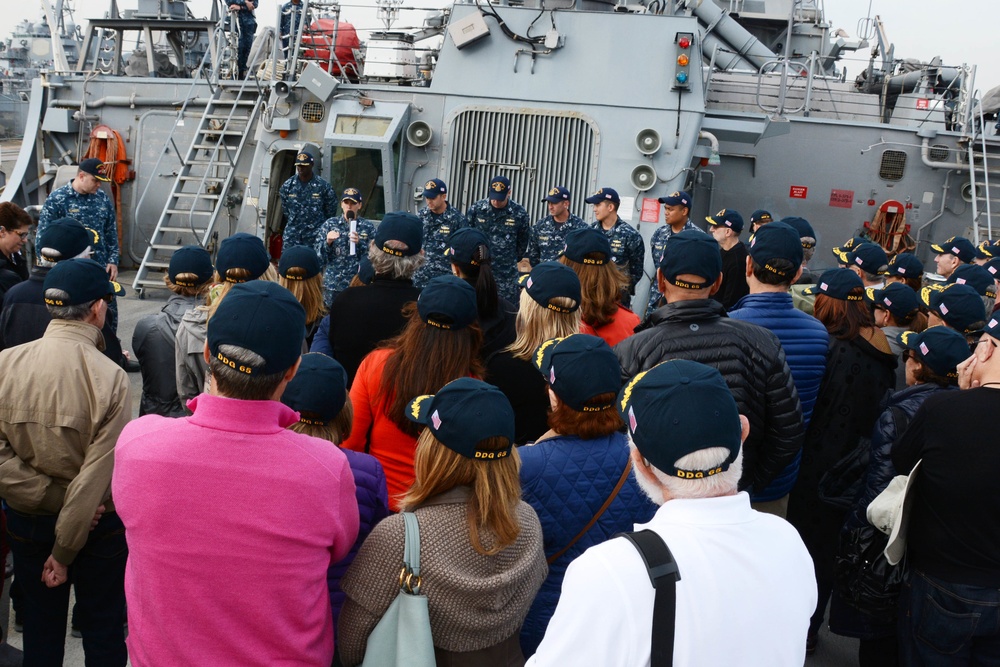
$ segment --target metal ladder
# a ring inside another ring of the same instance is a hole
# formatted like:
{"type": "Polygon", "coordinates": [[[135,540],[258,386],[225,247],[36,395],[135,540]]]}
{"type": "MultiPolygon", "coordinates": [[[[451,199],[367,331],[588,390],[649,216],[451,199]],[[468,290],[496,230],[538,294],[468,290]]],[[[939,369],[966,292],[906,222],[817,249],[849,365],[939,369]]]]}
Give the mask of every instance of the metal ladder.
{"type": "Polygon", "coordinates": [[[967,145],[970,187],[969,195],[973,216],[974,241],[977,245],[982,240],[995,238],[992,216],[994,209],[1000,208],[1000,188],[994,186],[1000,183],[1000,145],[994,140],[986,140],[992,129],[991,125],[987,125],[982,112],[982,103],[978,104],[978,123],[970,124],[979,130],[967,136],[967,145]]]}
{"type": "MultiPolygon", "coordinates": [[[[174,251],[186,245],[196,244],[205,247],[210,243],[223,210],[233,203],[229,201],[238,162],[259,115],[261,93],[251,80],[218,83],[205,109],[192,142],[181,164],[168,199],[152,234],[132,287],[140,292],[148,287],[164,287],[159,271],[166,268],[174,251]]],[[[181,154],[177,146],[172,145],[177,154],[181,154]]]]}

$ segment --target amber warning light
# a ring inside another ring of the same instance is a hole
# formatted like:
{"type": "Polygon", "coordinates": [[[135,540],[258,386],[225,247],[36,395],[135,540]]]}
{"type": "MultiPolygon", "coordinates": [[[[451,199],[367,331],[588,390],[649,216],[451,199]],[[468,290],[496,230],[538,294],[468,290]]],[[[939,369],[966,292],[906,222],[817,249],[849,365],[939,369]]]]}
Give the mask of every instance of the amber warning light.
{"type": "Polygon", "coordinates": [[[693,42],[693,33],[675,33],[675,40],[676,51],[675,58],[675,70],[672,85],[672,90],[684,91],[690,89],[690,74],[689,69],[691,62],[690,50],[693,42]]]}

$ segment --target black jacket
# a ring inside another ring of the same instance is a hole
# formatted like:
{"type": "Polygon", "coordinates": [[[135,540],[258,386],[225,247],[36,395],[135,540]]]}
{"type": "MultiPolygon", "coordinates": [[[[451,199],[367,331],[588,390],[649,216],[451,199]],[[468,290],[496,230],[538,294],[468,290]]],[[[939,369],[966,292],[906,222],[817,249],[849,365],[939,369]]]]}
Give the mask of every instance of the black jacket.
{"type": "Polygon", "coordinates": [[[803,423],[800,402],[780,342],[772,332],[753,324],[728,318],[722,305],[711,298],[668,304],[651,313],[648,328],[624,340],[614,348],[622,369],[622,381],[626,382],[639,373],[669,359],[686,359],[712,366],[721,372],[732,392],[740,411],[750,421],[750,433],[743,447],[744,465],[740,487],[762,491],[795,457],[802,445],[803,423]]]}
{"type": "Polygon", "coordinates": [[[133,333],[132,348],[139,363],[143,381],[139,415],[156,414],[168,417],[184,417],[187,413],[178,396],[176,378],[175,335],[179,324],[184,314],[200,302],[200,298],[172,294],[160,312],[143,317],[137,323],[133,333]]]}
{"type": "Polygon", "coordinates": [[[490,356],[486,363],[486,374],[485,381],[499,388],[509,400],[513,409],[515,420],[515,444],[520,445],[535,441],[548,430],[547,416],[550,405],[546,383],[542,375],[531,362],[514,357],[510,352],[500,351],[490,356]]]}
{"type": "Polygon", "coordinates": [[[29,279],[29,270],[24,257],[22,253],[18,252],[9,257],[0,252],[0,295],[4,294],[10,289],[21,282],[29,279]]]}
{"type": "Polygon", "coordinates": [[[363,287],[352,287],[340,293],[333,301],[329,315],[329,340],[333,358],[342,364],[348,374],[348,384],[352,383],[361,361],[382,342],[399,334],[407,324],[402,312],[403,305],[418,300],[420,290],[409,280],[395,280],[377,275],[371,284],[363,287]]]}

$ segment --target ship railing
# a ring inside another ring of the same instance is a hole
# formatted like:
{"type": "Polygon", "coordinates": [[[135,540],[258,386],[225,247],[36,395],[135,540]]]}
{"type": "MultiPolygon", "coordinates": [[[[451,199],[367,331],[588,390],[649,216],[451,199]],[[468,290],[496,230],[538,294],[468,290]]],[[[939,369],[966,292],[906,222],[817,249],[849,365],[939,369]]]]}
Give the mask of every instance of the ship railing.
{"type": "Polygon", "coordinates": [[[308,63],[313,63],[342,82],[360,79],[360,74],[354,62],[342,63],[337,53],[337,41],[340,34],[341,3],[322,0],[302,0],[302,4],[284,13],[280,2],[277,8],[276,23],[278,28],[272,51],[269,72],[272,80],[297,78],[308,63]],[[332,33],[311,28],[315,20],[333,19],[332,33]],[[307,56],[309,52],[316,54],[328,50],[328,57],[307,56]],[[287,20],[289,32],[283,33],[284,20],[287,20]]]}

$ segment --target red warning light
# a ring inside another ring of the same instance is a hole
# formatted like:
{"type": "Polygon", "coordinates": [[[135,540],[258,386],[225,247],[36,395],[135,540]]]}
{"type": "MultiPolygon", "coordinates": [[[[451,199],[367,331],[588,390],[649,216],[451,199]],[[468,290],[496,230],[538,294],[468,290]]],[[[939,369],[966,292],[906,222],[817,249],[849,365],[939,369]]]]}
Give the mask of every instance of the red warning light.
{"type": "Polygon", "coordinates": [[[691,44],[690,38],[686,37],[681,37],[678,42],[679,48],[685,49],[689,48],[691,44]]]}

